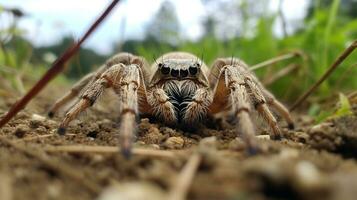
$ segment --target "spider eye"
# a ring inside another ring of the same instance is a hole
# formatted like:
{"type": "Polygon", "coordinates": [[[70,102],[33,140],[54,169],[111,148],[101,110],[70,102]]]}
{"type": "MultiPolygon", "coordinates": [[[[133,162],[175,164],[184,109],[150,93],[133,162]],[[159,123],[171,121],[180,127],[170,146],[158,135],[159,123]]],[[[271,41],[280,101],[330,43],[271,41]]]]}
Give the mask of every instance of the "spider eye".
{"type": "Polygon", "coordinates": [[[158,67],[160,68],[164,65],[162,63],[158,63],[158,67]]]}
{"type": "MultiPolygon", "coordinates": [[[[198,68],[194,66],[190,66],[189,69],[190,74],[192,75],[196,75],[198,71],[198,68]]],[[[197,66],[197,65],[196,64],[196,66],[197,66]]]]}
{"type": "Polygon", "coordinates": [[[180,70],[180,75],[182,78],[187,77],[189,72],[187,71],[189,70],[180,70]]]}
{"type": "Polygon", "coordinates": [[[170,68],[167,66],[163,64],[160,63],[159,65],[160,68],[160,64],[161,64],[161,69],[160,69],[162,74],[166,75],[170,73],[170,68]]]}
{"type": "Polygon", "coordinates": [[[195,66],[199,68],[201,65],[198,63],[196,63],[195,66]]]}
{"type": "Polygon", "coordinates": [[[179,70],[177,70],[173,69],[172,71],[171,69],[171,76],[176,77],[180,76],[179,75],[179,70]]]}

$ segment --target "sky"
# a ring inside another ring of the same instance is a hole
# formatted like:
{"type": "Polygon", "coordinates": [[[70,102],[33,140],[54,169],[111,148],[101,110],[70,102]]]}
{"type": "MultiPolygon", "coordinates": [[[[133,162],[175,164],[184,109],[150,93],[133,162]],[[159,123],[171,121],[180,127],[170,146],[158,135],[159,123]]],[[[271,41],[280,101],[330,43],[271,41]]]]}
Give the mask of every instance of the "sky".
{"type": "MultiPolygon", "coordinates": [[[[49,45],[55,43],[65,35],[72,35],[78,39],[112,0],[63,0],[59,1],[41,0],[0,0],[0,5],[7,7],[15,7],[23,9],[29,16],[19,22],[19,26],[26,31],[25,36],[37,46],[49,45]]],[[[99,53],[104,54],[110,53],[113,42],[123,39],[133,38],[139,39],[144,37],[144,32],[150,20],[155,14],[164,0],[125,0],[118,5],[90,38],[84,46],[92,48],[99,53]]],[[[175,6],[177,15],[185,37],[192,40],[199,38],[203,32],[201,24],[206,12],[201,0],[171,0],[175,6]]],[[[300,21],[305,16],[308,3],[309,0],[285,0],[283,4],[284,14],[288,22],[300,21]]],[[[279,0],[270,0],[269,10],[275,12],[278,8],[278,4],[279,0]]],[[[0,17],[0,30],[8,25],[6,16],[0,17]]],[[[281,35],[278,21],[275,28],[277,33],[281,35]]]]}

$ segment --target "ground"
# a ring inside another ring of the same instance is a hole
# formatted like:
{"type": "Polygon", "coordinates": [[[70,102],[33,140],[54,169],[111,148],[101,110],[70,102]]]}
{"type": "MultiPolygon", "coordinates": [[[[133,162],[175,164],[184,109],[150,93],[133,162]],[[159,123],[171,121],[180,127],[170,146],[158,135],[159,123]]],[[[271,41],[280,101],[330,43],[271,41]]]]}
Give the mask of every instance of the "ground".
{"type": "MultiPolygon", "coordinates": [[[[111,195],[119,199],[125,199],[125,195],[144,195],[138,199],[164,199],[174,186],[179,174],[187,161],[194,154],[198,154],[202,158],[187,195],[187,199],[343,199],[354,199],[357,195],[357,164],[355,160],[357,156],[357,112],[353,115],[331,120],[317,125],[312,118],[304,115],[303,111],[293,114],[296,121],[296,127],[294,131],[286,129],[283,120],[281,124],[285,137],[280,141],[270,141],[266,136],[269,130],[258,117],[252,117],[256,122],[259,145],[262,151],[256,155],[247,155],[244,144],[237,134],[232,123],[221,120],[210,122],[210,127],[202,126],[194,134],[173,129],[144,118],[139,120],[138,133],[135,148],[148,150],[148,152],[136,153],[128,160],[117,152],[118,139],[117,116],[115,109],[115,99],[109,94],[102,98],[100,103],[72,123],[66,136],[57,135],[56,130],[63,114],[51,119],[46,118],[46,112],[57,97],[64,93],[65,89],[53,88],[49,87],[37,97],[11,121],[0,130],[0,199],[38,199],[109,199],[111,195]],[[87,152],[64,152],[56,148],[64,145],[74,145],[78,147],[86,145],[102,148],[110,147],[103,151],[87,152]],[[149,155],[150,150],[157,153],[149,155]]],[[[9,96],[0,99],[0,114],[4,114],[17,98],[9,96]]]]}

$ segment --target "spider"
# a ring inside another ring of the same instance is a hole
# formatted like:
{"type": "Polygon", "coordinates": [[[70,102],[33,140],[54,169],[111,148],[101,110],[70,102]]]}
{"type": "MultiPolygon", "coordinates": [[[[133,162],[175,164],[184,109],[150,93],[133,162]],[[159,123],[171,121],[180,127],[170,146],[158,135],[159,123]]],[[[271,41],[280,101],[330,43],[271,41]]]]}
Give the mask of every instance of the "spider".
{"type": "Polygon", "coordinates": [[[172,52],[163,55],[154,62],[151,67],[144,58],[128,53],[120,53],[112,57],[102,66],[98,70],[87,75],[74,85],[71,90],[56,102],[49,111],[50,118],[63,106],[77,96],[81,97],[66,114],[58,129],[58,134],[64,134],[69,123],[88,107],[92,106],[105,89],[112,88],[119,98],[120,126],[120,143],[122,154],[129,156],[132,143],[135,137],[136,117],[140,114],[152,116],[167,125],[183,127],[194,127],[200,122],[209,116],[222,112],[230,112],[238,119],[237,128],[242,135],[245,142],[250,149],[256,148],[254,140],[255,130],[250,115],[253,109],[257,110],[271,128],[271,137],[278,140],[281,136],[281,131],[274,116],[269,109],[268,105],[275,109],[287,122],[289,128],[293,128],[294,123],[287,109],[268,91],[264,87],[243,61],[236,58],[222,58],[216,59],[210,70],[202,60],[192,54],[184,52],[172,52]]]}

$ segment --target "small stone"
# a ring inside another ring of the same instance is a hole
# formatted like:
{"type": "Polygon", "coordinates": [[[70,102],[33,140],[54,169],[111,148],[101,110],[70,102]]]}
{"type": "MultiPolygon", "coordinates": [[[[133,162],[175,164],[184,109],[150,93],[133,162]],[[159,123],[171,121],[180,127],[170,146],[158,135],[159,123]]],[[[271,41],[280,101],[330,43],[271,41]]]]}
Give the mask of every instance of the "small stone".
{"type": "Polygon", "coordinates": [[[38,127],[43,125],[43,123],[46,119],[46,118],[40,115],[35,114],[34,113],[31,117],[29,124],[30,128],[34,128],[32,129],[38,128],[38,127]]]}
{"type": "Polygon", "coordinates": [[[295,170],[296,174],[297,180],[296,180],[299,185],[304,188],[315,188],[321,185],[322,181],[323,182],[321,174],[315,166],[315,165],[308,161],[300,161],[296,166],[295,170]]]}
{"type": "Polygon", "coordinates": [[[263,140],[270,140],[270,135],[259,135],[254,137],[258,138],[256,139],[263,140]]]}
{"type": "Polygon", "coordinates": [[[143,141],[136,141],[134,144],[135,147],[142,147],[146,145],[147,144],[143,141]]]}
{"type": "Polygon", "coordinates": [[[169,149],[179,149],[183,147],[184,145],[184,140],[180,137],[171,137],[167,139],[164,143],[164,147],[168,148],[169,149]]]}
{"type": "Polygon", "coordinates": [[[47,119],[45,117],[37,114],[33,114],[31,117],[32,120],[44,121],[47,119]]]}
{"type": "Polygon", "coordinates": [[[307,132],[310,134],[326,133],[330,133],[332,129],[333,125],[332,123],[326,122],[324,123],[322,123],[314,126],[307,132]]]}
{"type": "Polygon", "coordinates": [[[144,137],[147,144],[154,143],[152,144],[157,144],[162,142],[164,138],[164,136],[157,127],[150,127],[147,132],[145,136],[144,137]]]}
{"type": "Polygon", "coordinates": [[[299,154],[298,150],[290,148],[286,148],[282,149],[282,150],[279,155],[280,157],[286,159],[290,159],[297,158],[299,154]]]}
{"type": "Polygon", "coordinates": [[[158,186],[148,182],[124,182],[126,183],[116,184],[111,186],[105,189],[104,190],[100,195],[98,199],[99,200],[136,200],[149,199],[162,200],[167,199],[167,197],[164,191],[159,187],[158,186]]]}
{"type": "Polygon", "coordinates": [[[18,125],[14,133],[18,138],[20,138],[24,137],[24,136],[28,131],[29,130],[27,126],[25,125],[18,125]]]}
{"type": "Polygon", "coordinates": [[[164,135],[173,136],[177,133],[176,132],[174,129],[167,127],[161,127],[160,130],[164,135]]]}

